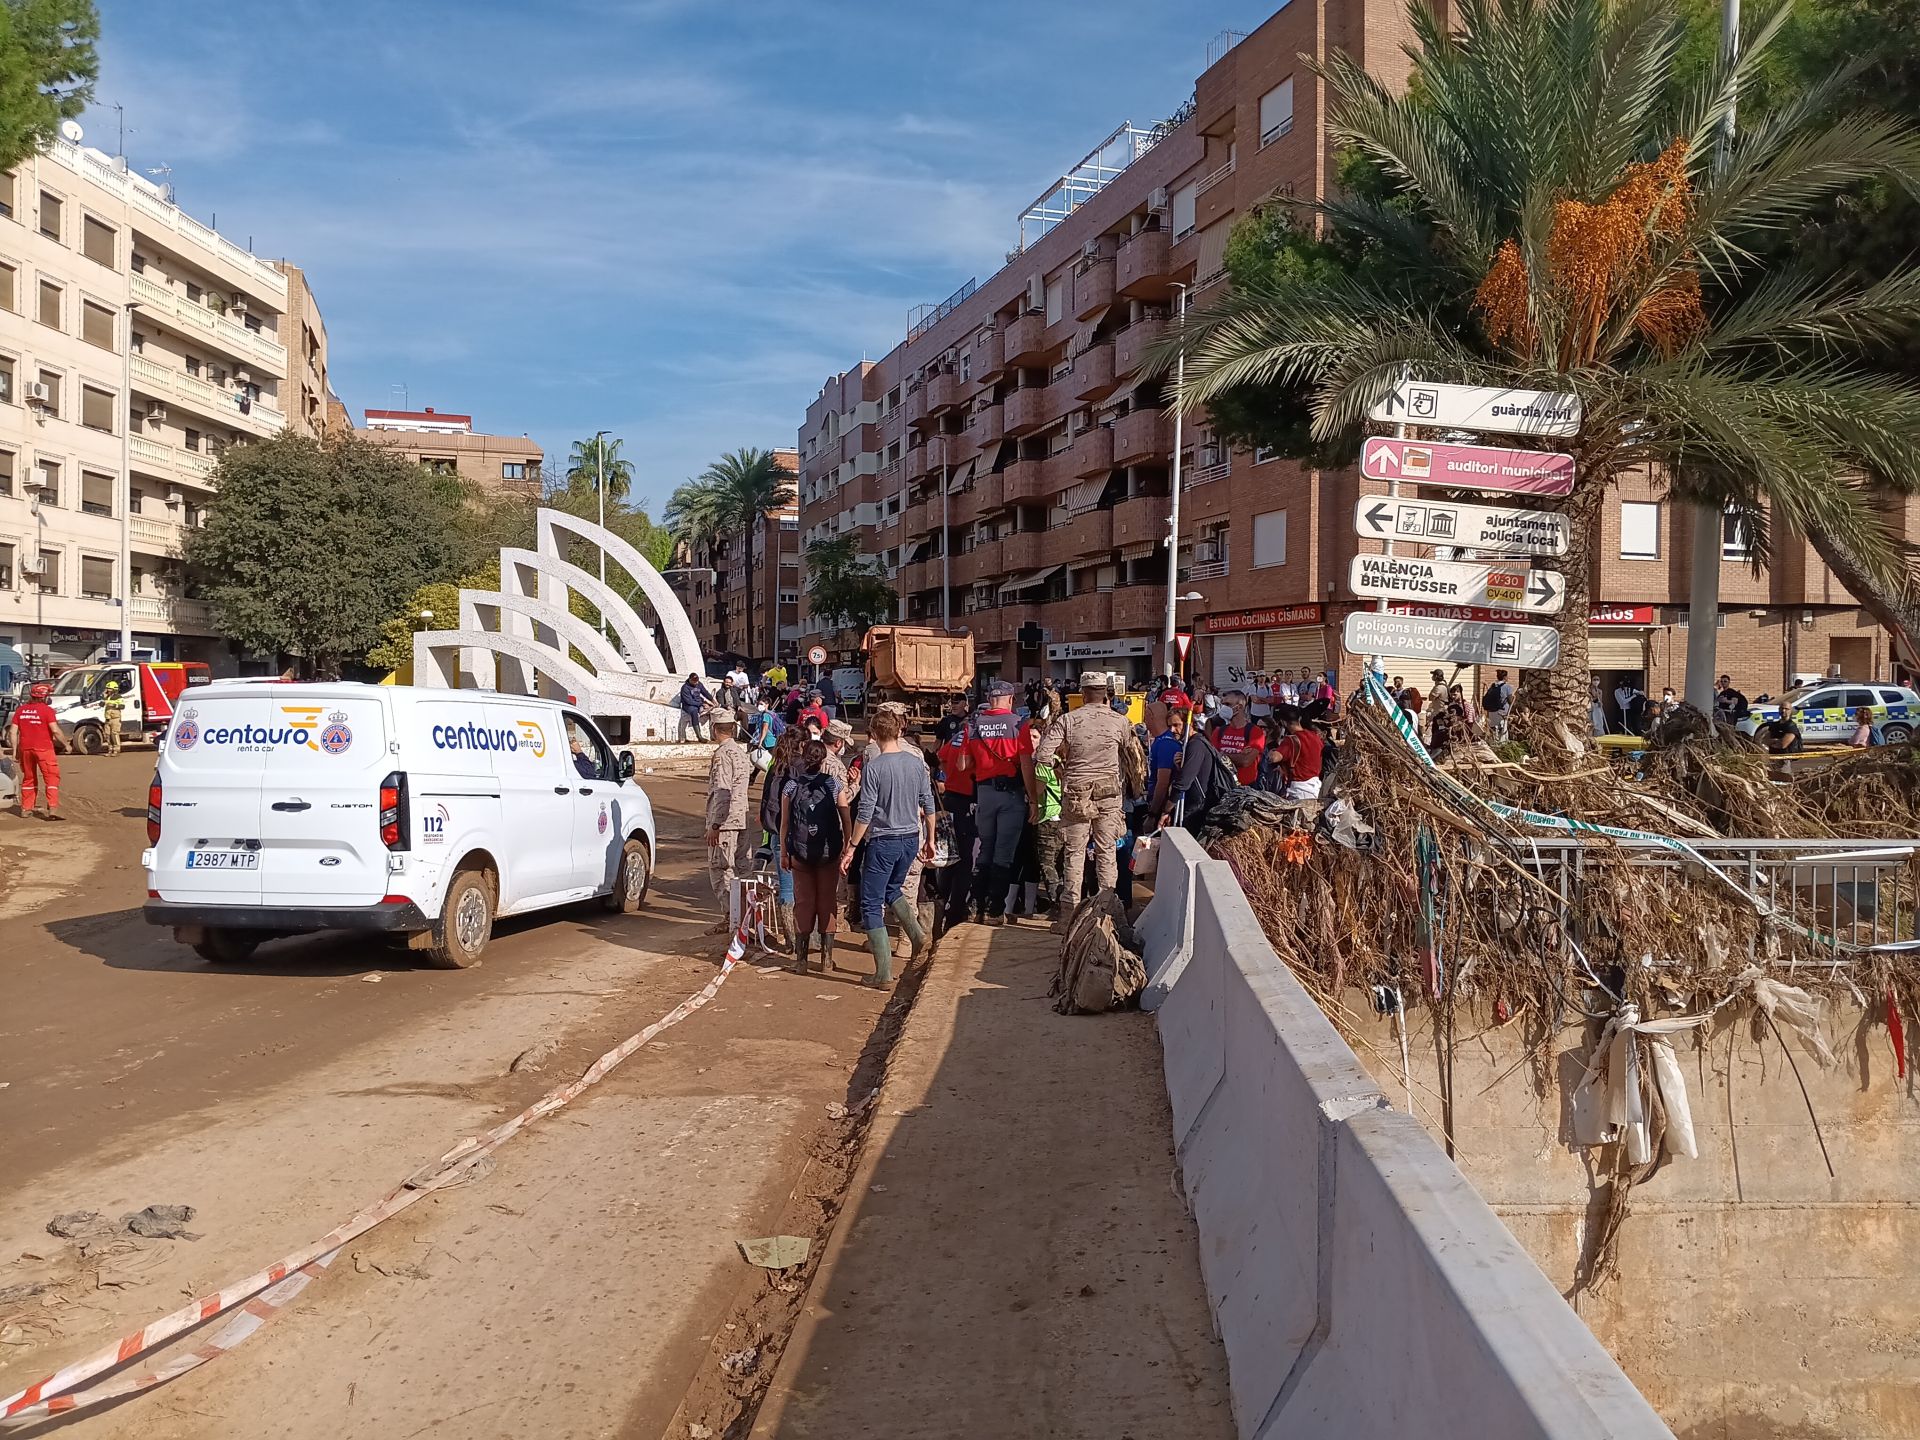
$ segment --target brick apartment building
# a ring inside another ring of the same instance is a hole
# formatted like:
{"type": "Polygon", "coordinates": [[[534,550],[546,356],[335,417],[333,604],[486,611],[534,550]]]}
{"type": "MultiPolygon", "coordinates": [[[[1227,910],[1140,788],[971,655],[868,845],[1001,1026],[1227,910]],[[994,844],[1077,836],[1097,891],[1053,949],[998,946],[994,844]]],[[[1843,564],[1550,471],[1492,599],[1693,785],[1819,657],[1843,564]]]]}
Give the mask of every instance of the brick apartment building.
{"type": "Polygon", "coordinates": [[[537,499],[544,493],[543,450],[529,438],[475,433],[470,415],[438,412],[429,406],[421,411],[366,410],[363,438],[396,451],[430,469],[449,474],[507,493],[537,499]]]}
{"type": "MultiPolygon", "coordinates": [[[[1182,292],[1196,305],[1217,295],[1230,227],[1265,201],[1326,193],[1333,164],[1322,85],[1297,57],[1344,46],[1389,84],[1405,79],[1408,35],[1400,5],[1382,0],[1318,0],[1286,5],[1250,35],[1218,38],[1190,102],[1174,121],[1145,131],[1123,126],[1019,218],[1019,248],[1000,272],[916,313],[902,344],[827,381],[800,427],[800,533],[807,543],[857,528],[894,581],[906,621],[941,624],[944,576],[952,626],[972,630],[982,672],[1014,678],[1069,675],[1091,663],[1142,679],[1158,670],[1168,582],[1166,548],[1175,428],[1165,385],[1138,376],[1144,351],[1165,332],[1182,292]]],[[[1183,421],[1178,576],[1180,629],[1196,636],[1188,667],[1197,678],[1224,686],[1250,671],[1334,667],[1345,684],[1361,662],[1342,651],[1340,621],[1362,603],[1346,587],[1350,557],[1379,547],[1352,532],[1357,497],[1385,489],[1351,471],[1321,471],[1220,444],[1201,415],[1183,421]]],[[[1886,678],[1893,668],[1889,642],[1801,540],[1783,534],[1757,579],[1730,533],[1723,551],[1720,663],[1749,694],[1779,691],[1795,673],[1886,678]]],[[[1624,482],[1608,502],[1592,612],[1592,665],[1608,686],[1624,674],[1651,688],[1683,681],[1692,515],[1643,475],[1624,482]]],[[[802,638],[846,654],[859,640],[802,622],[802,638]]],[[[1920,539],[1920,504],[1908,504],[1905,534],[1920,539]]]]}
{"type": "MultiPolygon", "coordinates": [[[[750,549],[736,534],[721,537],[677,552],[671,582],[681,594],[704,653],[713,661],[734,656],[762,665],[781,658],[792,669],[801,657],[801,609],[800,524],[798,503],[791,503],[764,516],[752,535],[750,549]],[[750,620],[747,599],[749,583],[754,588],[750,620]],[[767,563],[770,546],[777,563],[767,563]]],[[[791,473],[799,473],[796,450],[775,450],[774,455],[791,473]]]]}

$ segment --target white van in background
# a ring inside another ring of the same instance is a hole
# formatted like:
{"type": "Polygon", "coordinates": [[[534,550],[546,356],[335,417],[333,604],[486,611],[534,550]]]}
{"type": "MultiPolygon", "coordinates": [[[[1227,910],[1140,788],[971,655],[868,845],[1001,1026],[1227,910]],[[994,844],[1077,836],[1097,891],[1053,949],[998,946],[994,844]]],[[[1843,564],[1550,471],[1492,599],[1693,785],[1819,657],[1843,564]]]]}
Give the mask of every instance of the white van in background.
{"type": "Polygon", "coordinates": [[[554,701],[482,692],[374,685],[217,682],[193,692],[177,712],[149,794],[146,917],[213,962],[239,963],[266,939],[318,930],[349,929],[404,935],[438,967],[462,968],[480,957],[496,918],[602,896],[610,909],[632,913],[645,901],[657,836],[649,798],[632,780],[633,757],[615,752],[586,715],[554,701]]]}

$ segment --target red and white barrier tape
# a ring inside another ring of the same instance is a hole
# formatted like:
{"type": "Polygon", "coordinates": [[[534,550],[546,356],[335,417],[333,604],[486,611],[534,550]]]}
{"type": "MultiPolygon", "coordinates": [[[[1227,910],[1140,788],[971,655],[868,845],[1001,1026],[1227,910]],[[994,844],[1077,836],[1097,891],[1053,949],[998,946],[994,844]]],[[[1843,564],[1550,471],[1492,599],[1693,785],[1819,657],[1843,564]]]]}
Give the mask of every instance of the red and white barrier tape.
{"type": "Polygon", "coordinates": [[[731,940],[719,973],[703,988],[656,1021],[598,1058],[585,1072],[494,1129],[464,1140],[370,1207],[365,1208],[320,1239],[268,1267],[193,1301],[109,1346],[0,1401],[0,1429],[17,1427],[128,1395],[178,1377],[237,1346],[271,1321],[335,1260],[342,1247],[429,1194],[459,1180],[467,1170],[529,1124],[565,1106],[665,1030],[683,1021],[710,1002],[747,951],[750,909],[731,940]],[[74,1388],[147,1352],[244,1301],[243,1310],[204,1344],[152,1370],[126,1373],[81,1392],[74,1388]]]}

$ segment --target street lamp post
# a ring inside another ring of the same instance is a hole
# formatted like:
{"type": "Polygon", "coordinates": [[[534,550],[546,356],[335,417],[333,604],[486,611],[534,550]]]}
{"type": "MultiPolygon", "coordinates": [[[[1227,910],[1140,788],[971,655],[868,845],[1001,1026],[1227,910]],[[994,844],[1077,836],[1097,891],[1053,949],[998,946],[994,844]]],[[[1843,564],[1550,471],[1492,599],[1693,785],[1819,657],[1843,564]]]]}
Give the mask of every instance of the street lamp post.
{"type": "Polygon", "coordinates": [[[120,620],[119,658],[122,663],[131,663],[133,656],[131,598],[131,519],[132,500],[130,440],[133,420],[131,370],[133,313],[141,308],[139,302],[126,302],[123,307],[126,319],[122,341],[123,367],[121,398],[121,458],[118,501],[119,517],[119,568],[120,620]]]}
{"type": "MultiPolygon", "coordinates": [[[[1163,631],[1163,673],[1170,678],[1175,670],[1174,648],[1177,625],[1178,546],[1182,475],[1182,409],[1177,395],[1184,385],[1184,352],[1176,361],[1176,391],[1168,532],[1165,542],[1168,560],[1167,591],[1163,631]]],[[[1187,300],[1187,287],[1183,284],[1174,287],[1178,292],[1178,319],[1183,326],[1187,300]]]]}
{"type": "Polygon", "coordinates": [[[942,480],[942,627],[945,632],[951,632],[950,598],[950,466],[948,437],[943,434],[941,438],[943,453],[942,480]]]}

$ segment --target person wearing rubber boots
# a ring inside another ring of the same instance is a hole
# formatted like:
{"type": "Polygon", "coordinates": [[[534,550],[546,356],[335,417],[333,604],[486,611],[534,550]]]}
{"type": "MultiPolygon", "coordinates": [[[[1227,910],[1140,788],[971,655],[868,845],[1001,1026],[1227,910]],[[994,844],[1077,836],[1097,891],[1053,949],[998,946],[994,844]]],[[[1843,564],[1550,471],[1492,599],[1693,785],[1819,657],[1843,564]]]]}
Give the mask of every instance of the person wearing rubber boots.
{"type": "Polygon", "coordinates": [[[19,770],[19,814],[23,819],[34,812],[38,791],[44,791],[46,803],[45,818],[51,820],[63,819],[58,810],[60,773],[56,755],[69,749],[68,742],[59,728],[55,712],[50,703],[52,687],[46,683],[31,686],[28,702],[14,710],[9,720],[8,733],[19,770]]]}
{"type": "Polygon", "coordinates": [[[1116,888],[1118,876],[1116,847],[1124,831],[1121,748],[1134,740],[1128,720],[1109,706],[1111,679],[1105,672],[1087,671],[1081,675],[1082,706],[1050,722],[1033,758],[1036,765],[1059,764],[1061,791],[1060,837],[1064,853],[1061,895],[1053,928],[1064,931],[1080,901],[1089,837],[1093,842],[1097,888],[1103,891],[1116,888]]]}
{"type": "Polygon", "coordinates": [[[121,735],[125,704],[117,682],[109,681],[104,688],[102,707],[104,726],[105,754],[116,755],[121,752],[121,735]]]}
{"type": "Polygon", "coordinates": [[[1027,724],[1013,709],[1014,686],[997,680],[989,688],[989,699],[968,724],[962,765],[975,786],[975,828],[980,848],[973,887],[978,922],[1004,926],[1007,893],[1034,794],[1033,753],[1027,724]]]}
{"type": "Polygon", "coordinates": [[[861,918],[875,962],[875,973],[860,983],[885,990],[893,984],[891,946],[884,920],[890,910],[905,929],[914,959],[926,954],[931,938],[920,925],[913,901],[904,894],[908,873],[916,861],[932,857],[936,813],[929,771],[922,757],[902,749],[900,718],[884,709],[875,715],[870,728],[878,751],[863,763],[853,829],[839,863],[843,877],[851,866],[856,849],[865,841],[859,885],[861,918]]]}

